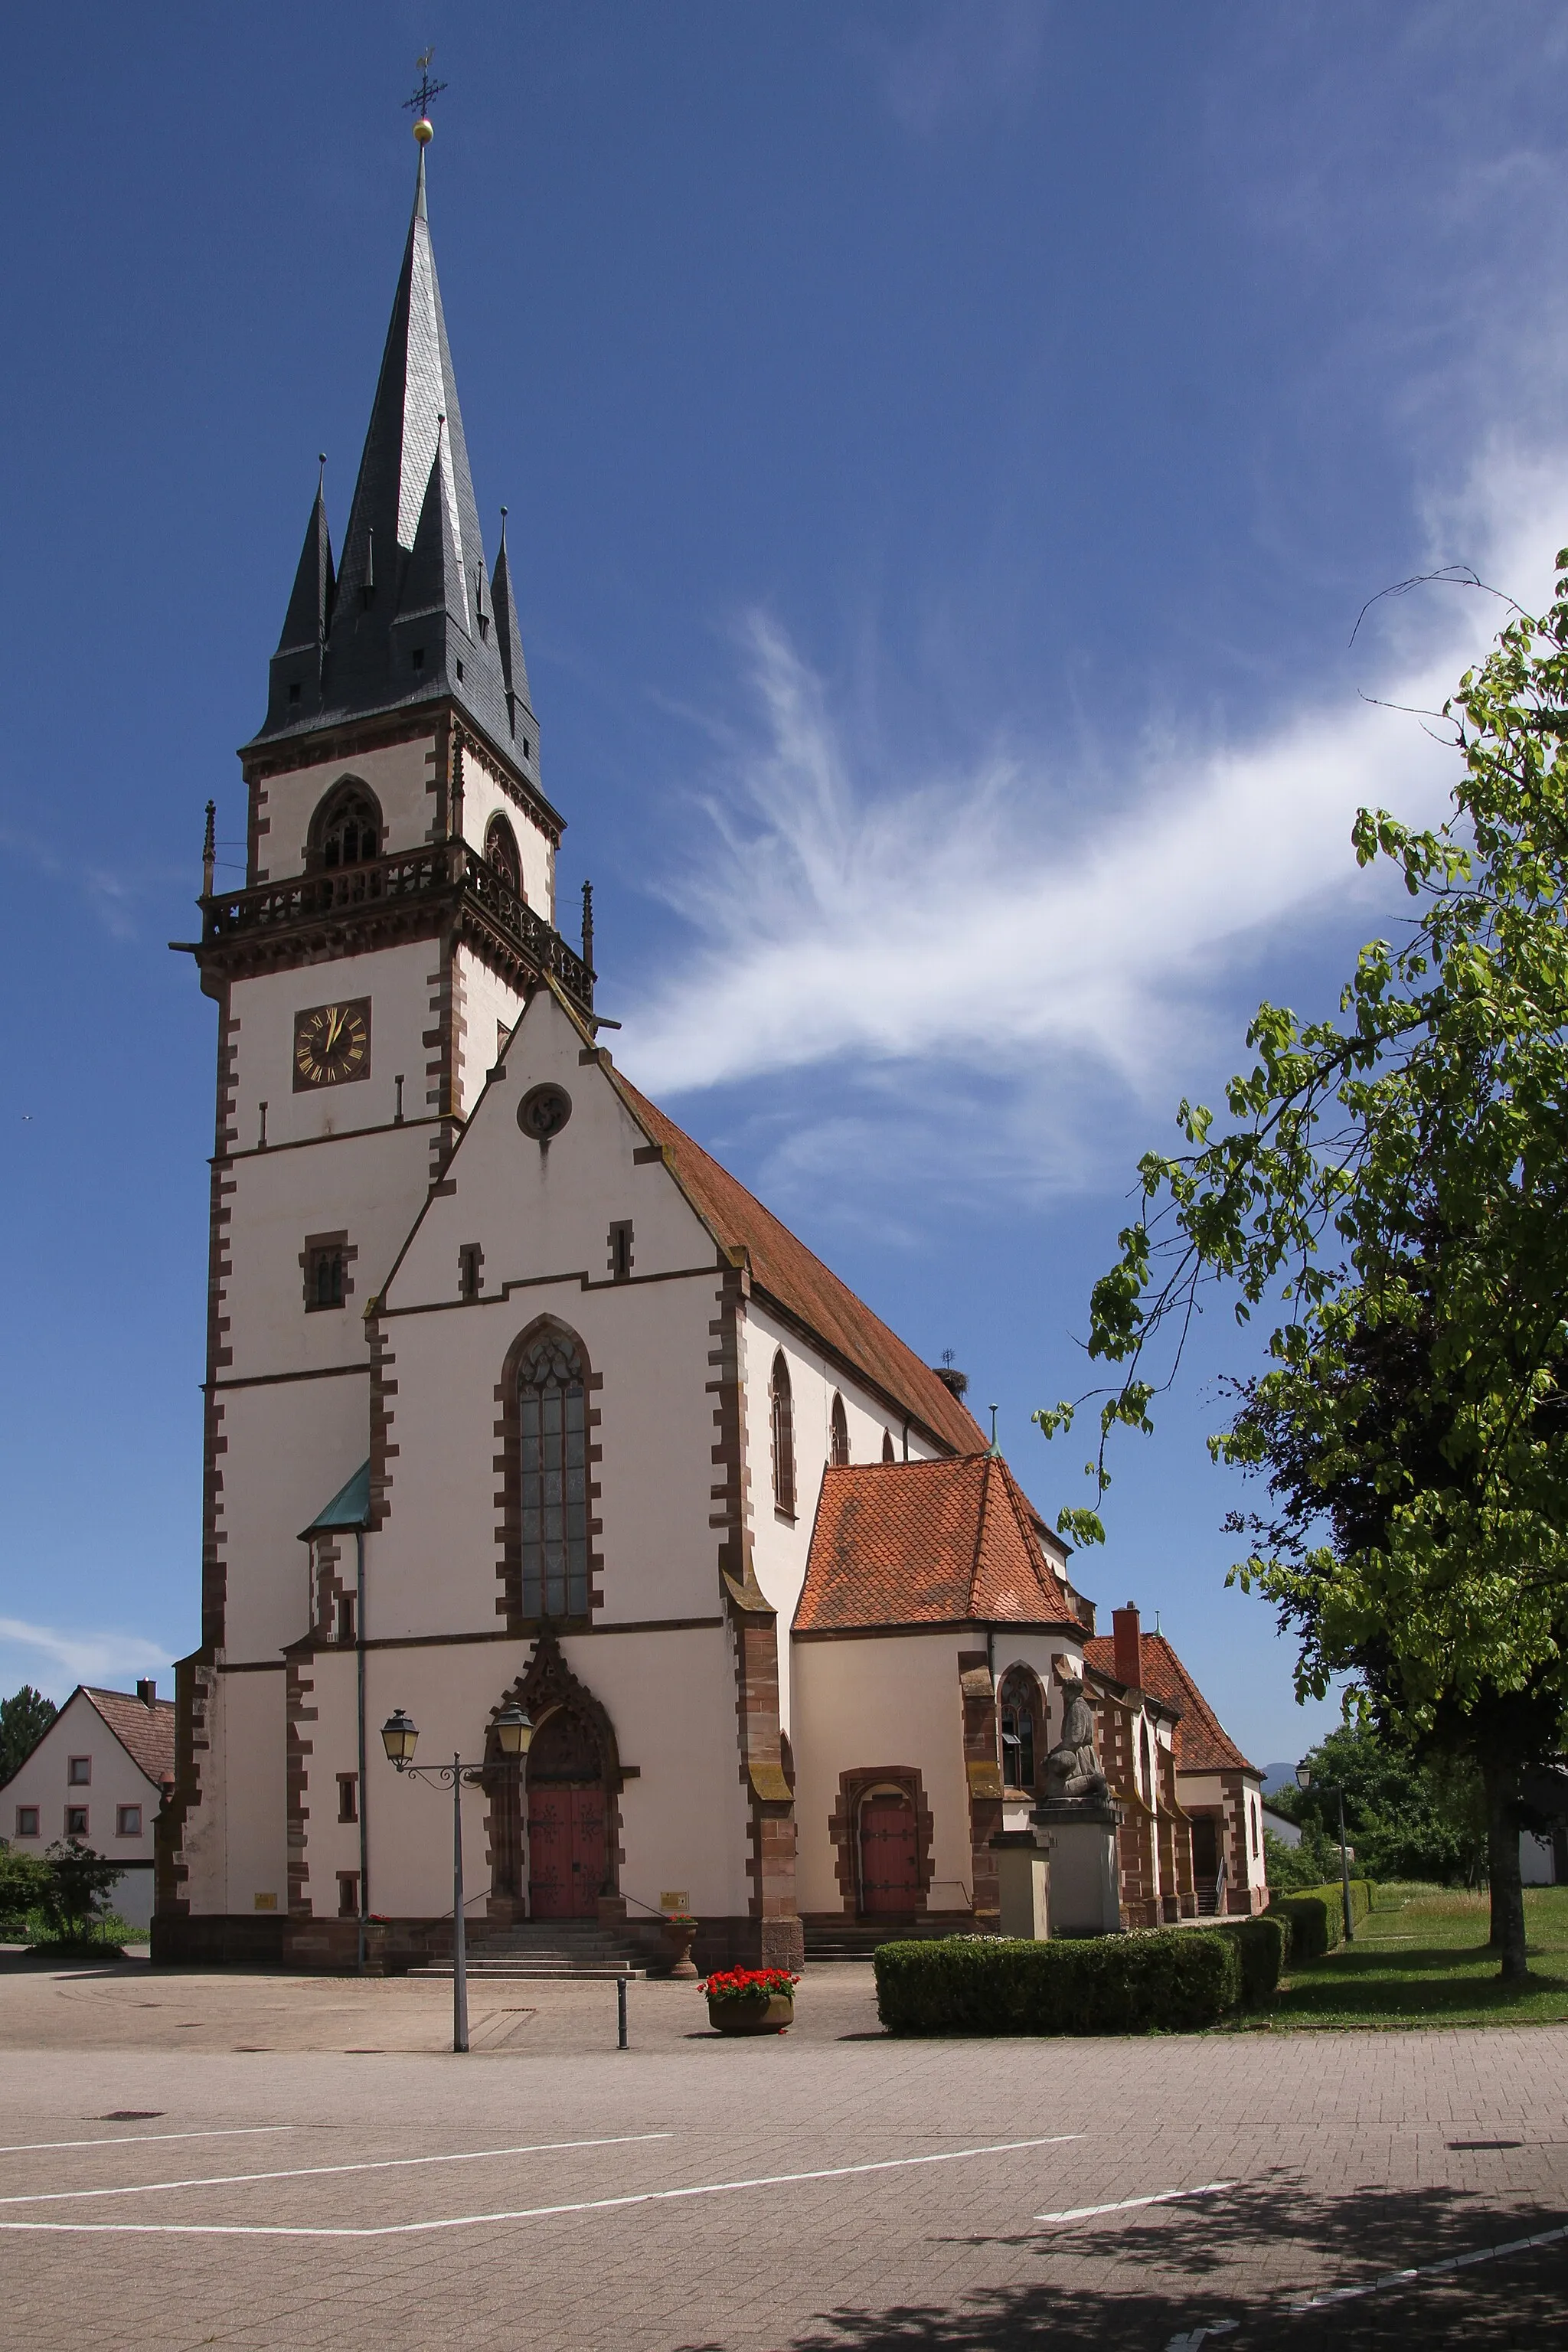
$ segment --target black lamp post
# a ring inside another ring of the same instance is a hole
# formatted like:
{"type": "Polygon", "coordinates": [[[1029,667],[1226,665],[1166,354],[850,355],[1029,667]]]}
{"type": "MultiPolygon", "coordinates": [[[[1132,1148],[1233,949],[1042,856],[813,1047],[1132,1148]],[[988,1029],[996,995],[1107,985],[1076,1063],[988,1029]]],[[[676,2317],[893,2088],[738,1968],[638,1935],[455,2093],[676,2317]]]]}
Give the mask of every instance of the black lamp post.
{"type": "MultiPolygon", "coordinates": [[[[397,1707],[381,1729],[386,1756],[400,1774],[452,1788],[454,1858],[454,2007],[453,2052],[467,2053],[468,2046],[467,2003],[466,1935],[460,1797],[465,1778],[471,1783],[482,1774],[483,1766],[464,1765],[456,1754],[450,1766],[417,1767],[412,1762],[419,1733],[403,1707],[397,1707]]],[[[514,1703],[499,1713],[493,1727],[503,1762],[521,1762],[531,1741],[534,1727],[524,1711],[514,1703]]]]}
{"type": "MultiPolygon", "coordinates": [[[[1338,1800],[1340,1848],[1342,1860],[1342,1880],[1344,1937],[1347,1943],[1353,1941],[1353,1934],[1342,1784],[1320,1784],[1320,1788],[1333,1788],[1338,1800]]],[[[1297,1767],[1295,1775],[1299,1788],[1305,1793],[1315,1785],[1310,1766],[1303,1762],[1297,1767]]]]}

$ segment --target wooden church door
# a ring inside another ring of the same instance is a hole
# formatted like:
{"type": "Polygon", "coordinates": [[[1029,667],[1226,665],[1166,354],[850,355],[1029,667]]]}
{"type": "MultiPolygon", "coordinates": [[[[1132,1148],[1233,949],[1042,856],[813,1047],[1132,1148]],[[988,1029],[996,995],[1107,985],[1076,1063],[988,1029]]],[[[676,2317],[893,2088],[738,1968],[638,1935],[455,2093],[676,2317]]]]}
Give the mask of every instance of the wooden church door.
{"type": "Polygon", "coordinates": [[[563,1709],[546,1719],[529,1756],[530,1914],[535,1920],[596,1917],[597,1899],[605,1877],[607,1810],[597,1742],[588,1723],[563,1709]]]}
{"type": "Polygon", "coordinates": [[[863,1913],[906,1913],[917,1908],[920,1891],[915,1810],[908,1795],[881,1790],[864,1800],[860,1811],[861,1906],[863,1913]]]}

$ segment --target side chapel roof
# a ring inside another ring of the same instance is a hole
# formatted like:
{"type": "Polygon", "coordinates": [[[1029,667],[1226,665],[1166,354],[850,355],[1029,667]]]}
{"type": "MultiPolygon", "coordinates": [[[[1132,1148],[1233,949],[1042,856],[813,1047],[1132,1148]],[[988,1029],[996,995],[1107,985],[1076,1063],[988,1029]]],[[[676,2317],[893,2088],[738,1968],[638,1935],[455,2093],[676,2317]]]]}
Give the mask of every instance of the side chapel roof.
{"type": "Polygon", "coordinates": [[[746,1251],[755,1287],[819,1339],[826,1348],[897,1402],[941,1443],[965,1455],[984,1447],[984,1438],[973,1418],[935,1371],[926,1365],[819,1259],[737,1181],[611,1066],[612,1077],[650,1138],[661,1146],[689,1200],[726,1252],[746,1251]]]}
{"type": "Polygon", "coordinates": [[[1048,1557],[1044,1527],[1000,1455],[984,1451],[948,1460],[830,1466],[825,1472],[794,1631],[806,1633],[922,1623],[998,1622],[1051,1622],[1078,1628],[1075,1612],[1048,1557]]]}
{"type": "Polygon", "coordinates": [[[175,1767],[175,1707],[173,1701],[155,1699],[149,1704],[133,1695],[83,1685],[83,1693],[144,1775],[156,1785],[174,1779],[175,1767]]]}
{"type": "MultiPolygon", "coordinates": [[[[1146,1690],[1177,1714],[1172,1739],[1173,1760],[1177,1771],[1239,1770],[1257,1775],[1257,1770],[1226,1733],[1166,1636],[1144,1633],[1142,1637],[1142,1671],[1146,1690]]],[[[1097,1670],[1117,1680],[1113,1638],[1100,1635],[1085,1643],[1086,1661],[1097,1670]]]]}

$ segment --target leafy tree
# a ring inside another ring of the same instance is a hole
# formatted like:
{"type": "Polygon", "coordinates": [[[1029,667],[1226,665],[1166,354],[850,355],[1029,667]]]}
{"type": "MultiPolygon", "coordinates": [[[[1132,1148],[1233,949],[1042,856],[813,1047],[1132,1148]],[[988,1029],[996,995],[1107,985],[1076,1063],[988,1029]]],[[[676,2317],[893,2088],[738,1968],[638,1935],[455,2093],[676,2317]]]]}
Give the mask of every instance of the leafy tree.
{"type": "Polygon", "coordinates": [[[48,1881],[34,1908],[50,1941],[89,1942],[99,1924],[109,1916],[107,1896],[123,1874],[121,1864],[99,1856],[93,1848],[75,1837],[51,1844],[43,1861],[48,1881]]]}
{"type": "Polygon", "coordinates": [[[24,1933],[30,1915],[39,1912],[52,1892],[52,1874],[47,1863],[40,1856],[16,1850],[0,1840],[0,1931],[11,1936],[24,1933]]]}
{"type": "Polygon", "coordinates": [[[0,1786],[12,1778],[57,1717],[58,1711],[54,1703],[26,1683],[16,1693],[0,1702],[0,1786]]]}
{"type": "MultiPolygon", "coordinates": [[[[1118,1425],[1146,1429],[1159,1382],[1175,1376],[1183,1337],[1210,1285],[1228,1289],[1240,1321],[1265,1306],[1276,1313],[1267,1372],[1241,1385],[1231,1425],[1210,1442],[1217,1457],[1268,1479],[1273,1511],[1247,1524],[1254,1544],[1231,1578],[1264,1592],[1299,1638],[1298,1694],[1323,1696],[1336,1673],[1358,1675],[1375,1721],[1426,1753],[1472,1760],[1484,1786],[1493,1937],[1506,1980],[1527,1976],[1518,1846],[1521,1769],[1562,1747],[1568,1713],[1568,551],[1562,551],[1553,604],[1542,621],[1519,613],[1445,708],[1461,764],[1450,820],[1435,832],[1362,811],[1352,834],[1358,862],[1392,861],[1418,910],[1402,943],[1366,946],[1331,1019],[1310,1023],[1265,1003],[1247,1033],[1255,1063],[1226,1087],[1227,1126],[1188,1102],[1177,1113],[1186,1150],[1141,1160],[1142,1209],[1092,1295],[1089,1352],[1123,1368],[1101,1403],[1095,1500],[1105,1495],[1107,1441],[1118,1425]]],[[[1081,1541],[1103,1538],[1097,1509],[1068,1509],[1058,1523],[1081,1541]]],[[[1047,1435],[1071,1423],[1071,1406],[1036,1415],[1047,1435]]]]}
{"type": "Polygon", "coordinates": [[[1486,1858],[1486,1801],[1475,1764],[1441,1754],[1418,1755],[1380,1732],[1371,1721],[1354,1719],[1329,1734],[1306,1758],[1314,1783],[1305,1792],[1294,1787],[1275,1792],[1268,1804],[1302,1827],[1304,1850],[1310,1839],[1329,1861],[1329,1877],[1339,1874],[1337,1789],[1343,1789],[1347,1840],[1354,1851],[1356,1870],[1374,1878],[1430,1880],[1475,1886],[1484,1873],[1486,1858]]]}

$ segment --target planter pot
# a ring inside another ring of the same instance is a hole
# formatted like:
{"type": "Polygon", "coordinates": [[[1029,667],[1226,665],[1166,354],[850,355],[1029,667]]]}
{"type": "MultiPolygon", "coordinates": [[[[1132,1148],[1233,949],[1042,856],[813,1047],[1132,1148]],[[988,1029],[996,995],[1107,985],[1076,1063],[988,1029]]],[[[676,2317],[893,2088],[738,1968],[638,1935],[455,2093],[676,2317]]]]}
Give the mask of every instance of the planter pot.
{"type": "Polygon", "coordinates": [[[764,2000],[709,2000],[710,2022],[721,2034],[776,2034],[787,2029],[794,2021],[794,2003],[791,1995],[773,1995],[764,2000]]]}
{"type": "Polygon", "coordinates": [[[663,1923],[663,1933],[669,1961],[666,1973],[672,1978],[693,1979],[700,1974],[690,1957],[691,1949],[698,1928],[697,1921],[681,1922],[667,1919],[663,1923]]]}

